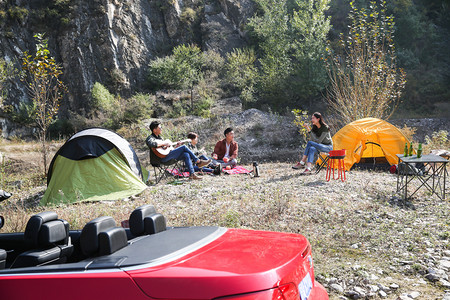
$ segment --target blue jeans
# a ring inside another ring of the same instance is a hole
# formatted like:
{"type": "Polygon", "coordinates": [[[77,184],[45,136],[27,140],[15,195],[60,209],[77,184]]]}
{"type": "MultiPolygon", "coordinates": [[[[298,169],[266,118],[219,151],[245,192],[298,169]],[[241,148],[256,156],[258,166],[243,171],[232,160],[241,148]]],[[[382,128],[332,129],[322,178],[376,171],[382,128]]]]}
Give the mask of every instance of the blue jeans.
{"type": "MultiPolygon", "coordinates": [[[[195,172],[199,172],[212,173],[213,171],[213,169],[207,167],[214,166],[215,166],[212,159],[211,162],[211,164],[206,167],[199,168],[198,166],[194,165],[194,168],[195,172]]],[[[204,155],[201,155],[197,158],[204,160],[208,160],[211,159],[204,155]]]]}
{"type": "Polygon", "coordinates": [[[312,141],[308,141],[304,151],[304,155],[307,156],[307,162],[314,163],[315,161],[315,154],[321,152],[325,152],[327,153],[333,150],[333,145],[326,145],[317,143],[312,141]]]}
{"type": "Polygon", "coordinates": [[[227,166],[231,166],[233,167],[237,165],[237,161],[236,159],[232,159],[230,160],[226,163],[222,160],[217,160],[217,162],[221,164],[223,168],[226,168],[227,166]]]}
{"type": "Polygon", "coordinates": [[[161,159],[161,162],[167,162],[173,159],[178,160],[176,161],[182,160],[184,161],[186,166],[188,170],[191,175],[194,174],[194,169],[192,161],[197,162],[198,158],[193,154],[191,150],[184,145],[183,145],[169,152],[169,154],[165,157],[161,159]]]}

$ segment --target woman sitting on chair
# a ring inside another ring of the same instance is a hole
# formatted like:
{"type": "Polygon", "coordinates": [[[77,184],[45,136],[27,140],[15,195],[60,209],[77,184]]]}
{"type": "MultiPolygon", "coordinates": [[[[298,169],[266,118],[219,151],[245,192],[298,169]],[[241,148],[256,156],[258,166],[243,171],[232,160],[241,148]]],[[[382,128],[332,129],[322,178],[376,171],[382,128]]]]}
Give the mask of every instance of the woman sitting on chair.
{"type": "Polygon", "coordinates": [[[294,169],[299,169],[306,168],[302,174],[307,175],[311,175],[312,166],[315,162],[315,155],[320,152],[324,152],[329,153],[333,148],[333,144],[330,132],[329,126],[323,121],[323,116],[318,112],[316,112],[311,116],[312,130],[309,125],[305,125],[311,136],[311,141],[308,141],[301,159],[297,164],[292,167],[294,169]]]}

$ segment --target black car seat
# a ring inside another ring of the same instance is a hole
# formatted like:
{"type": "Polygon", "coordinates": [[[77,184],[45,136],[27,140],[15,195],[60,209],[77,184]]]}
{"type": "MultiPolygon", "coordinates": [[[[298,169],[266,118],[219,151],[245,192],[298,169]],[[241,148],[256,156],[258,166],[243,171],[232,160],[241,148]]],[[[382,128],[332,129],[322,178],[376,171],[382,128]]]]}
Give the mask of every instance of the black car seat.
{"type": "Polygon", "coordinates": [[[28,222],[24,234],[24,239],[28,249],[33,249],[20,254],[16,258],[12,264],[11,268],[27,267],[38,266],[57,263],[64,263],[73,251],[73,246],[71,243],[69,235],[69,225],[67,221],[59,219],[55,212],[42,212],[31,217],[28,222]]]}
{"type": "Polygon", "coordinates": [[[86,224],[83,229],[80,236],[80,245],[82,253],[87,257],[109,255],[126,246],[128,242],[126,233],[124,228],[120,227],[116,227],[115,221],[112,217],[102,216],[91,221],[86,224]]]}
{"type": "Polygon", "coordinates": [[[129,224],[130,230],[133,236],[137,237],[137,236],[153,234],[166,230],[166,220],[162,214],[157,213],[153,205],[148,204],[139,207],[134,210],[131,214],[129,220],[129,224]]]}
{"type": "Polygon", "coordinates": [[[5,268],[6,262],[7,253],[4,249],[0,249],[0,270],[5,268]]]}

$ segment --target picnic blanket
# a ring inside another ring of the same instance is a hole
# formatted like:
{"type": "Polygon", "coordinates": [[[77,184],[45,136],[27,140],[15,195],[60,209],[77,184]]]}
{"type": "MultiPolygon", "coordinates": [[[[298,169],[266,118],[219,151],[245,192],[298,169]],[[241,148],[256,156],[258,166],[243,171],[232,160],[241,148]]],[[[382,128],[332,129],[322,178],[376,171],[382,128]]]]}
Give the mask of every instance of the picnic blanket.
{"type": "Polygon", "coordinates": [[[250,170],[248,170],[241,166],[237,166],[229,170],[225,169],[223,169],[223,172],[227,174],[247,174],[253,172],[250,170]]]}
{"type": "Polygon", "coordinates": [[[183,177],[188,177],[190,176],[189,172],[185,171],[187,172],[180,172],[177,168],[169,169],[169,168],[165,170],[174,176],[183,177]]]}
{"type": "MultiPolygon", "coordinates": [[[[229,170],[225,169],[221,170],[226,174],[247,174],[253,172],[250,170],[248,170],[241,166],[237,166],[229,170]]],[[[189,172],[181,172],[177,169],[175,168],[171,169],[169,168],[165,170],[174,176],[183,177],[189,177],[189,172]]]]}

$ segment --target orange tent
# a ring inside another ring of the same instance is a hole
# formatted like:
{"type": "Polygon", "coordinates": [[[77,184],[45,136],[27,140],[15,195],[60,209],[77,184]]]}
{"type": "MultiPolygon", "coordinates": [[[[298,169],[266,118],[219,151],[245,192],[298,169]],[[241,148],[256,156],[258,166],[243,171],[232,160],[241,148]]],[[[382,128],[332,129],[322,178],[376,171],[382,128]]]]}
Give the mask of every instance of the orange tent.
{"type": "Polygon", "coordinates": [[[346,156],[344,160],[346,170],[350,170],[354,163],[358,163],[363,158],[370,158],[385,157],[388,162],[392,165],[398,163],[398,159],[396,155],[404,152],[405,143],[411,144],[408,140],[398,128],[386,121],[375,118],[365,118],[350,123],[345,126],[336,133],[333,137],[333,149],[346,149],[346,156]]]}

